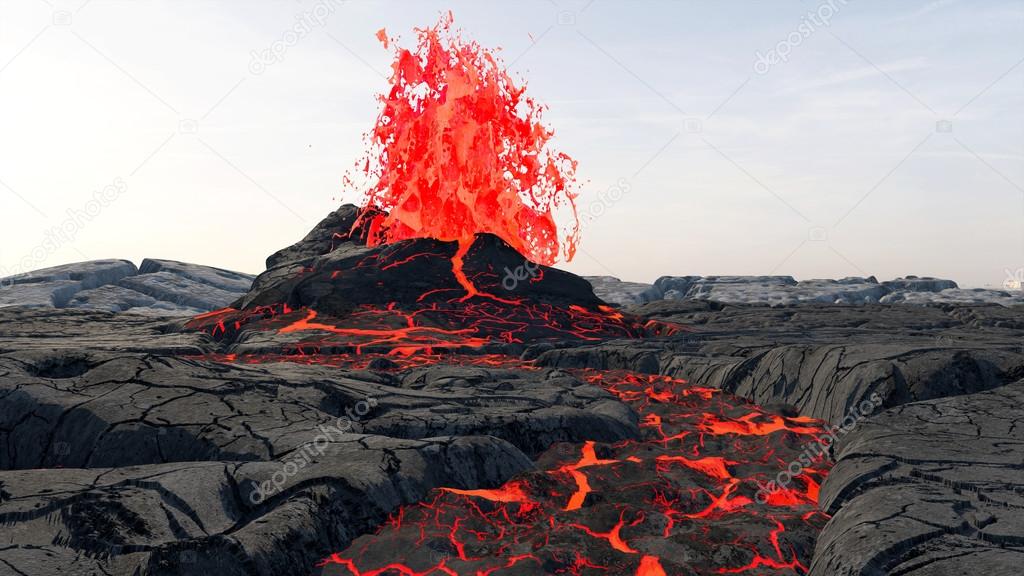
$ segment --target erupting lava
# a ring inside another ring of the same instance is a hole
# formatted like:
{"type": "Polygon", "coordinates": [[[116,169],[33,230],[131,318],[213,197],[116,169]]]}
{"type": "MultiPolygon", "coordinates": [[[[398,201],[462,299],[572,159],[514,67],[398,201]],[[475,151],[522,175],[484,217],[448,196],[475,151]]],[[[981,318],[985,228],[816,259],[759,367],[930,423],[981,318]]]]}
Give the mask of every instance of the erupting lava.
{"type": "MultiPolygon", "coordinates": [[[[369,138],[373,151],[358,168],[373,181],[358,226],[368,226],[368,246],[412,238],[429,238],[457,242],[466,250],[477,233],[493,233],[534,262],[550,265],[562,254],[568,260],[574,256],[579,229],[573,188],[576,162],[565,154],[548,150],[552,132],[541,123],[542,107],[525,94],[525,87],[518,86],[503,68],[501,60],[475,42],[463,40],[453,28],[450,12],[436,26],[417,30],[418,44],[415,50],[397,48],[388,92],[379,97],[383,107],[369,138]],[[554,215],[560,205],[572,211],[573,223],[560,234],[554,215]]],[[[377,34],[386,47],[390,44],[383,29],[377,34]]],[[[475,295],[470,281],[462,278],[470,296],[475,295]]]]}
{"type": "MultiPolygon", "coordinates": [[[[204,331],[224,345],[215,360],[240,363],[305,362],[355,369],[410,370],[428,363],[463,364],[521,370],[543,370],[543,352],[617,339],[670,338],[688,328],[635,316],[602,303],[584,279],[546,266],[531,267],[529,278],[510,287],[501,276],[531,260],[545,265],[574,254],[578,233],[572,186],[576,162],[546,148],[552,133],[540,123],[540,107],[517,87],[492,54],[452,32],[450,14],[432,28],[418,30],[418,48],[397,50],[390,92],[380,98],[384,107],[370,136],[375,151],[362,168],[374,180],[364,207],[342,206],[299,243],[273,256],[250,292],[231,307],[194,318],[187,327],[204,331]],[[560,236],[554,213],[559,205],[572,209],[574,223],[560,236]]],[[[535,468],[495,487],[450,487],[434,490],[425,502],[399,508],[377,534],[358,537],[346,551],[324,551],[324,574],[355,576],[515,576],[532,574],[662,576],[673,574],[804,574],[817,532],[827,517],[816,509],[818,488],[829,467],[818,457],[766,494],[764,486],[798,459],[801,448],[823,432],[820,422],[771,414],[737,397],[670,377],[613,370],[567,370],[597,396],[602,388],[633,409],[640,425],[629,428],[636,438],[612,444],[590,441],[552,446],[538,457],[535,468]]],[[[377,35],[388,46],[384,30],[377,35]]]]}

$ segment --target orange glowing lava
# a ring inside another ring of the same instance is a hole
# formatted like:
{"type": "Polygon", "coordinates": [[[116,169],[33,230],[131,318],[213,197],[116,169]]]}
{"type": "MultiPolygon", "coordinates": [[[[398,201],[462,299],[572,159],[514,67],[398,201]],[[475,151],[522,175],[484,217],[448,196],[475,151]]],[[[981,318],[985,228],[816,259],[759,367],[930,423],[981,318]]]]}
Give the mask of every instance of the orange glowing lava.
{"type": "MultiPolygon", "coordinates": [[[[573,257],[580,232],[573,189],[577,161],[548,147],[553,132],[541,123],[542,106],[525,94],[525,86],[517,86],[494,53],[474,42],[463,40],[459,32],[452,29],[453,18],[449,12],[435,26],[416,30],[418,42],[414,50],[396,47],[389,92],[378,97],[383,105],[375,126],[368,136],[372,151],[357,167],[371,182],[363,212],[356,226],[367,226],[369,246],[415,238],[432,238],[448,241],[470,242],[476,233],[494,233],[533,262],[551,265],[561,254],[567,261],[573,257]],[[560,231],[554,215],[560,207],[572,212],[572,223],[560,231]]],[[[390,40],[382,29],[377,35],[387,49],[390,40]]],[[[468,295],[474,295],[473,287],[466,281],[468,295]]],[[[349,177],[346,184],[356,186],[349,177]]]]}
{"type": "Polygon", "coordinates": [[[718,390],[697,387],[670,377],[621,372],[585,370],[579,375],[612,391],[641,414],[657,415],[660,426],[645,426],[643,438],[610,444],[587,441],[567,454],[559,447],[539,459],[552,467],[525,473],[494,489],[441,488],[420,504],[399,508],[379,533],[358,539],[347,551],[327,556],[322,564],[350,576],[565,574],[569,576],[666,576],[670,574],[776,574],[783,576],[806,574],[809,550],[806,535],[819,529],[828,516],[815,509],[818,484],[828,471],[825,463],[798,476],[803,480],[759,503],[752,498],[765,473],[776,470],[799,449],[795,440],[813,438],[823,430],[819,421],[773,415],[718,390]],[[696,433],[679,434],[684,427],[696,433]],[[424,550],[442,550],[440,556],[424,550]]]}

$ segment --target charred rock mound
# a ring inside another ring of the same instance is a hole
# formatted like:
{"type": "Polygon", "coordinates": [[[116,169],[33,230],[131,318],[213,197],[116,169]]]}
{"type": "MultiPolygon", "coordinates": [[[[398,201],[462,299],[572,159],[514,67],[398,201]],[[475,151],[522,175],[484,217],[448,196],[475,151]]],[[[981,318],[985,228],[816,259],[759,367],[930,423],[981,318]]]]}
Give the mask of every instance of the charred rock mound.
{"type": "Polygon", "coordinates": [[[529,343],[539,340],[560,341],[598,341],[613,337],[633,338],[673,331],[672,327],[622,314],[595,296],[589,283],[576,275],[530,262],[496,236],[481,233],[470,246],[428,239],[407,240],[369,248],[357,234],[347,234],[356,216],[356,207],[344,206],[319,224],[304,240],[268,258],[268,270],[256,278],[250,291],[228,308],[202,316],[187,325],[187,329],[202,330],[223,343],[224,352],[250,354],[307,352],[330,353],[473,351],[519,352],[529,343]]]}

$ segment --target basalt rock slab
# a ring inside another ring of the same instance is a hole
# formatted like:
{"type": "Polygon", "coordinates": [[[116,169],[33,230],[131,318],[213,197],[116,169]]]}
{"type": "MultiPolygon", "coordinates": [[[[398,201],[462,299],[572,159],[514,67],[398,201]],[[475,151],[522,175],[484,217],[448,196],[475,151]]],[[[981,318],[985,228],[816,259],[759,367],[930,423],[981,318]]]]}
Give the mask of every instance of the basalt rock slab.
{"type": "Polygon", "coordinates": [[[51,351],[56,356],[66,355],[76,357],[85,352],[106,351],[146,352],[179,355],[197,355],[215,351],[215,342],[205,334],[181,330],[182,320],[145,314],[68,309],[10,307],[0,309],[0,353],[39,351],[51,351]]]}
{"type": "Polygon", "coordinates": [[[841,305],[885,304],[936,305],[948,304],[969,305],[994,304],[1009,307],[1024,305],[1024,294],[1012,280],[1008,282],[1006,290],[976,288],[962,289],[952,280],[909,275],[880,283],[874,276],[833,279],[810,279],[798,281],[790,276],[662,276],[652,285],[629,282],[606,276],[587,277],[595,287],[595,291],[607,302],[620,306],[631,306],[659,300],[700,300],[728,304],[787,306],[810,303],[823,303],[841,305]]]}
{"type": "Polygon", "coordinates": [[[617,340],[571,346],[535,346],[527,350],[527,356],[543,366],[567,368],[586,366],[605,369],[619,368],[679,377],[723,389],[761,404],[787,404],[804,414],[835,423],[841,421],[853,407],[878,393],[886,408],[914,401],[966,394],[1000,387],[1024,377],[1024,349],[1019,311],[998,306],[958,307],[851,306],[809,305],[772,307],[689,301],[663,301],[629,309],[636,315],[689,327],[676,335],[643,341],[617,340]]]}
{"type": "Polygon", "coordinates": [[[662,299],[663,295],[661,289],[653,285],[635,282],[624,282],[617,278],[610,276],[585,276],[584,278],[591,284],[596,295],[606,302],[624,306],[641,304],[662,299]]]}
{"type": "Polygon", "coordinates": [[[0,420],[0,469],[115,467],[201,460],[272,460],[290,452],[322,430],[343,422],[345,432],[412,439],[440,436],[488,435],[502,438],[526,453],[536,453],[554,442],[599,438],[609,442],[637,435],[636,416],[606,392],[557,371],[530,371],[475,367],[434,366],[403,374],[342,370],[334,367],[278,363],[231,365],[151,354],[85,352],[59,353],[41,351],[0,354],[1,388],[4,408],[0,420]]]}
{"type": "MultiPolygon", "coordinates": [[[[345,548],[352,539],[380,524],[398,505],[414,503],[439,486],[471,489],[496,486],[533,466],[530,457],[558,442],[577,443],[594,438],[613,443],[639,434],[636,414],[605,391],[556,370],[522,370],[434,365],[420,369],[367,371],[291,363],[227,364],[166,354],[39,347],[0,354],[0,519],[6,529],[0,564],[18,574],[86,573],[137,574],[278,574],[307,573],[329,551],[345,548]]],[[[111,322],[129,320],[132,315],[106,315],[111,322]]]]}
{"type": "Polygon", "coordinates": [[[144,259],[140,268],[125,260],[99,260],[63,265],[0,279],[0,307],[46,307],[145,313],[156,315],[191,316],[226,306],[250,288],[254,276],[211,267],[168,260],[144,259]]]}
{"type": "Polygon", "coordinates": [[[1019,290],[998,290],[978,288],[970,289],[949,288],[938,291],[900,292],[894,292],[882,298],[880,302],[888,304],[921,305],[932,305],[953,304],[966,305],[997,304],[1007,307],[1018,307],[1024,305],[1024,293],[1019,290]]]}
{"type": "Polygon", "coordinates": [[[123,260],[97,260],[52,267],[0,279],[0,307],[10,306],[65,307],[78,292],[116,283],[120,280],[137,274],[138,270],[133,263],[123,260]]]}
{"type": "Polygon", "coordinates": [[[820,534],[810,572],[811,576],[839,576],[871,574],[898,574],[912,576],[934,576],[952,574],[982,574],[1000,576],[1019,575],[1024,556],[1024,380],[998,389],[974,394],[906,404],[855,423],[834,447],[837,463],[821,489],[820,506],[833,517],[820,534]]]}
{"type": "Polygon", "coordinates": [[[209,286],[233,293],[240,293],[248,291],[251,287],[254,276],[229,270],[208,266],[204,266],[170,260],[145,258],[138,269],[141,275],[166,272],[209,286]]]}
{"type": "Polygon", "coordinates": [[[309,573],[324,551],[344,546],[355,537],[382,522],[394,507],[421,499],[432,487],[495,485],[533,464],[511,445],[492,437],[445,437],[420,440],[405,440],[349,433],[303,447],[276,460],[243,462],[212,460],[104,468],[0,471],[0,522],[4,527],[4,544],[0,551],[0,566],[14,574],[126,574],[171,575],[184,574],[263,575],[309,573]]]}

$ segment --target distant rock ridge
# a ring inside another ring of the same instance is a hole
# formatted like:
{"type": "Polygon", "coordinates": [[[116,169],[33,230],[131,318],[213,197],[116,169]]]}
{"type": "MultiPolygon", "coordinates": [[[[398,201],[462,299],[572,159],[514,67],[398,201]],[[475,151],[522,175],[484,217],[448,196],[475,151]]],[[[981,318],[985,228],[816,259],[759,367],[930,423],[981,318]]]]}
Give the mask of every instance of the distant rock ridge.
{"type": "MultiPolygon", "coordinates": [[[[0,307],[17,306],[67,308],[187,316],[226,307],[248,293],[256,276],[213,267],[170,260],[146,258],[138,267],[128,260],[104,259],[61,265],[0,279],[0,307]]],[[[693,276],[661,276],[653,284],[623,281],[613,276],[584,276],[600,299],[618,306],[630,306],[665,300],[699,300],[725,303],[785,306],[809,303],[822,303],[843,305],[880,304],[937,305],[946,304],[995,304],[1009,307],[1024,304],[1024,290],[962,289],[952,280],[910,275],[880,283],[874,276],[801,280],[783,275],[753,276],[693,276]]],[[[356,213],[344,205],[300,241],[268,258],[268,269],[276,269],[285,274],[293,272],[287,263],[328,253],[342,240],[334,231],[350,227],[356,213]]]]}
{"type": "Polygon", "coordinates": [[[874,276],[833,279],[813,279],[798,281],[790,276],[662,276],[652,284],[621,281],[613,276],[584,276],[592,285],[596,294],[607,302],[621,306],[637,305],[662,300],[705,300],[733,304],[790,305],[808,303],[826,303],[843,305],[862,304],[998,304],[1004,306],[1024,304],[1024,291],[981,289],[962,289],[952,280],[910,275],[880,283],[874,276]]]}
{"type": "Polygon", "coordinates": [[[96,260],[62,265],[0,279],[0,308],[14,306],[70,308],[116,312],[126,311],[164,315],[190,316],[224,307],[250,289],[254,276],[217,268],[168,260],[146,258],[138,268],[131,261],[114,259],[96,260]]]}

